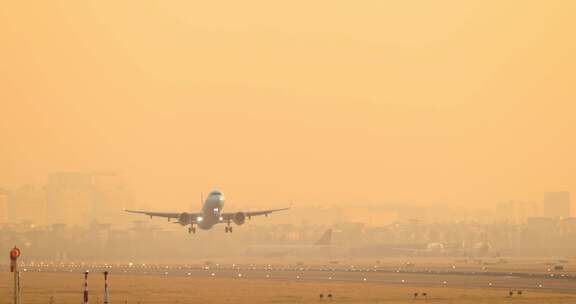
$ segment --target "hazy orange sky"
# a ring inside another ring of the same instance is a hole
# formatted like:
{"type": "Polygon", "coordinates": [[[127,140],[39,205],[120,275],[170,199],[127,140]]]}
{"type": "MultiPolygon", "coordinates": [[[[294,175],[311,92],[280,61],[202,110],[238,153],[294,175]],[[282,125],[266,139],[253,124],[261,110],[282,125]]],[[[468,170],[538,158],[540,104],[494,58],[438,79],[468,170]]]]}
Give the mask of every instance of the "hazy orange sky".
{"type": "Polygon", "coordinates": [[[576,75],[576,1],[196,1],[70,1],[3,1],[0,10],[0,187],[12,188],[25,183],[43,184],[48,172],[62,170],[116,170],[127,175],[141,204],[159,207],[184,207],[198,201],[199,193],[217,187],[225,191],[231,206],[296,203],[338,203],[403,201],[421,203],[447,202],[480,206],[510,199],[538,201],[546,190],[567,190],[576,193],[576,75]]]}

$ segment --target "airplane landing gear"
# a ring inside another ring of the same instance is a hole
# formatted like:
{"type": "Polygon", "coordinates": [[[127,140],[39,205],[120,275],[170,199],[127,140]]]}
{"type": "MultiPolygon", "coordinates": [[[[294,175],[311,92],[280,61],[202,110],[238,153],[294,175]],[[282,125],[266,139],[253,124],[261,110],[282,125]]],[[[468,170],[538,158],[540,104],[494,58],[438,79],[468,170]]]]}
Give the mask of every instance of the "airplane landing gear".
{"type": "Polygon", "coordinates": [[[196,232],[196,228],[192,226],[188,228],[188,231],[191,235],[192,233],[195,234],[196,232]]]}
{"type": "Polygon", "coordinates": [[[231,225],[231,220],[227,220],[227,224],[226,222],[227,226],[225,228],[225,233],[232,233],[233,231],[233,229],[231,225]]]}

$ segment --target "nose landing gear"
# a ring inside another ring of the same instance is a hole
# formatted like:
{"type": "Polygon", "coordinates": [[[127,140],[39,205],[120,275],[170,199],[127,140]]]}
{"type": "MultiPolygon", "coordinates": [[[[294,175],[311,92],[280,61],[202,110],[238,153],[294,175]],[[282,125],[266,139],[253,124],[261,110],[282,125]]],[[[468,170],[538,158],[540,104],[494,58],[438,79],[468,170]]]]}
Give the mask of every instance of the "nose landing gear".
{"type": "Polygon", "coordinates": [[[188,230],[189,234],[195,234],[196,232],[196,228],[193,226],[189,227],[188,230]]]}

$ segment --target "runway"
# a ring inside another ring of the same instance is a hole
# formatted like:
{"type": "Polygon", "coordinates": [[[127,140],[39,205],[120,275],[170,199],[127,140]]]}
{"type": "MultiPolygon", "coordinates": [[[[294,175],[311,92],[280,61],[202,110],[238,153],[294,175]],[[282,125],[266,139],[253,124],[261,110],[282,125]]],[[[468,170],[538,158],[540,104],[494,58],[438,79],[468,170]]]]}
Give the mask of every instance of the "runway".
{"type": "Polygon", "coordinates": [[[554,274],[515,272],[442,271],[438,270],[415,269],[409,270],[377,267],[323,266],[299,267],[284,265],[237,265],[233,264],[223,265],[143,265],[120,264],[122,265],[93,264],[41,265],[36,264],[24,266],[24,272],[76,272],[80,273],[86,270],[97,272],[109,271],[114,275],[122,274],[152,276],[172,276],[216,279],[221,278],[244,280],[260,280],[316,282],[341,282],[398,285],[439,286],[471,288],[491,288],[520,290],[525,289],[532,289],[551,290],[572,293],[576,293],[576,274],[554,274]]]}

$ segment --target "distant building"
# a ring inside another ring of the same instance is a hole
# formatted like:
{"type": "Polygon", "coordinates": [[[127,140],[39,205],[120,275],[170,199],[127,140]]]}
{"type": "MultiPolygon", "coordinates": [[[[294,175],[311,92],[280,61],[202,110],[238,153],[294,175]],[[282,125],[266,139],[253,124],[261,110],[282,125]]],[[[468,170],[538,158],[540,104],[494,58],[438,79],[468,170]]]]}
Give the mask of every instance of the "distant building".
{"type": "Polygon", "coordinates": [[[60,223],[72,225],[87,225],[94,221],[106,223],[121,223],[123,214],[122,209],[131,207],[132,203],[132,197],[126,186],[122,176],[115,173],[96,173],[74,172],[57,172],[49,175],[49,180],[46,189],[48,204],[48,219],[50,223],[60,223]]]}
{"type": "Polygon", "coordinates": [[[548,239],[553,235],[557,233],[559,228],[560,220],[556,218],[548,217],[532,217],[527,219],[527,222],[525,227],[525,231],[527,238],[535,242],[544,240],[548,239]]]}
{"type": "Polygon", "coordinates": [[[547,192],[544,194],[543,209],[543,216],[553,218],[567,218],[571,216],[571,196],[570,192],[547,192]]]}
{"type": "Polygon", "coordinates": [[[101,223],[122,223],[127,222],[127,214],[123,212],[123,209],[128,209],[132,208],[133,202],[133,196],[123,176],[115,173],[95,173],[93,176],[93,190],[94,197],[92,215],[93,219],[101,223]]]}
{"type": "Polygon", "coordinates": [[[496,209],[496,213],[494,219],[507,222],[514,224],[518,224],[526,222],[527,218],[534,217],[538,216],[538,204],[529,202],[524,202],[511,201],[507,202],[502,202],[497,205],[496,209]]]}
{"type": "Polygon", "coordinates": [[[87,173],[75,172],[60,172],[50,174],[46,188],[48,207],[48,219],[50,223],[75,224],[84,224],[90,221],[90,215],[92,210],[93,198],[92,175],[87,173]]]}
{"type": "Polygon", "coordinates": [[[576,218],[574,217],[570,217],[568,218],[564,218],[562,222],[561,223],[561,232],[566,235],[576,235],[576,218]]]}
{"type": "Polygon", "coordinates": [[[527,219],[527,227],[542,231],[552,231],[557,226],[559,222],[555,219],[554,219],[547,217],[531,217],[527,219]]]}
{"type": "Polygon", "coordinates": [[[39,189],[28,185],[9,192],[7,196],[6,209],[6,221],[13,223],[29,222],[33,224],[46,224],[47,206],[45,193],[43,189],[39,189]]]}

